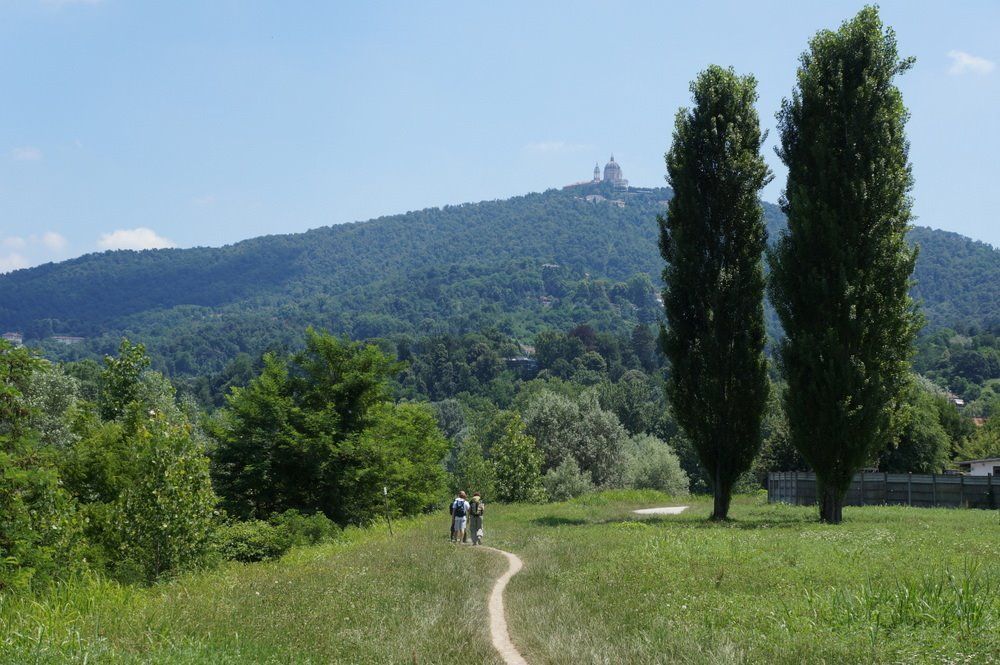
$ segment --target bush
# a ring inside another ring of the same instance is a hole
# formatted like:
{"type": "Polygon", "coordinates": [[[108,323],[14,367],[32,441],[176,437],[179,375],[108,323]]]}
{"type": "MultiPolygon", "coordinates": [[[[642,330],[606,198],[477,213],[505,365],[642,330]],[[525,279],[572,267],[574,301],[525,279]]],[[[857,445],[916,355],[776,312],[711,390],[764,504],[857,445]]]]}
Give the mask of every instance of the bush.
{"type": "Polygon", "coordinates": [[[292,538],[287,528],[259,520],[250,520],[230,524],[219,529],[216,534],[218,551],[224,559],[249,563],[278,558],[292,546],[292,538]]]}
{"type": "Polygon", "coordinates": [[[339,527],[331,520],[321,513],[309,515],[290,509],[283,513],[272,516],[269,521],[274,526],[284,531],[292,546],[311,545],[335,539],[340,533],[339,527]]]}
{"type": "Polygon", "coordinates": [[[654,489],[673,495],[688,494],[689,481],[688,477],[681,467],[677,456],[667,443],[651,435],[643,434],[631,438],[626,446],[623,477],[625,486],[634,489],[654,489]]]}
{"type": "Polygon", "coordinates": [[[559,466],[546,473],[543,480],[544,486],[551,501],[563,501],[577,497],[588,492],[593,491],[594,487],[588,474],[584,473],[574,459],[570,457],[565,459],[559,466]]]}

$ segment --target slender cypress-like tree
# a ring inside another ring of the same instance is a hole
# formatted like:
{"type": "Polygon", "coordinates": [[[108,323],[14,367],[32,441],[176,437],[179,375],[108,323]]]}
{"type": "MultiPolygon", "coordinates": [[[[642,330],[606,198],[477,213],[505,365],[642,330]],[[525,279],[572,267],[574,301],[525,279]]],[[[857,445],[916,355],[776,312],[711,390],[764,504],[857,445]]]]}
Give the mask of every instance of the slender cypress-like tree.
{"type": "Polygon", "coordinates": [[[917,253],[904,241],[911,217],[912,178],[904,127],[908,114],[893,79],[912,65],[912,59],[899,58],[894,31],[883,26],[876,8],[868,6],[836,31],[819,31],[801,57],[795,92],[778,113],[781,143],[779,154],[790,171],[782,203],[789,227],[769,257],[771,267],[770,294],[786,334],[778,353],[788,384],[785,403],[793,442],[817,474],[821,520],[840,523],[843,499],[854,473],[872,458],[886,439],[890,420],[905,388],[913,339],[919,326],[919,316],[907,292],[917,253]]]}
{"type": "Polygon", "coordinates": [[[671,149],[666,156],[669,183],[675,192],[665,216],[659,217],[661,253],[666,261],[664,303],[668,324],[661,334],[661,345],[672,366],[667,391],[677,419],[698,452],[699,459],[712,480],[714,492],[713,519],[726,519],[734,483],[750,466],[761,445],[761,423],[769,391],[764,354],[765,332],[763,313],[764,280],[762,262],[766,234],[759,194],[771,175],[760,153],[763,137],[754,105],[757,98],[755,78],[737,76],[733,70],[711,65],[691,85],[695,108],[678,110],[671,149]]]}

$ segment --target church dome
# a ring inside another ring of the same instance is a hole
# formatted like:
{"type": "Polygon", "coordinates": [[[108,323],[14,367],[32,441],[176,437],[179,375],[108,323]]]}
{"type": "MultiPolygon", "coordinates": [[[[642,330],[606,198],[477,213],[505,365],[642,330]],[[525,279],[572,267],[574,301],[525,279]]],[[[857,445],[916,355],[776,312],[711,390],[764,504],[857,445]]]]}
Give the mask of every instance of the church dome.
{"type": "Polygon", "coordinates": [[[623,180],[621,167],[615,160],[613,154],[604,168],[604,176],[602,180],[616,184],[623,180]]]}

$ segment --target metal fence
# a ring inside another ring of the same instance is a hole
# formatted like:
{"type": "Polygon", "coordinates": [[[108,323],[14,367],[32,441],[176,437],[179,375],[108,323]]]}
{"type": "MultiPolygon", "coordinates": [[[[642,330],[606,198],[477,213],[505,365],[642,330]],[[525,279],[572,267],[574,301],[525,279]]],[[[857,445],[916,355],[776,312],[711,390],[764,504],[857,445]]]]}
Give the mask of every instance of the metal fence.
{"type": "MultiPolygon", "coordinates": [[[[923,507],[956,507],[996,509],[1000,503],[1000,481],[991,476],[967,476],[952,474],[898,474],[873,472],[855,474],[845,498],[844,505],[858,506],[869,505],[905,505],[923,507]]],[[[811,472],[769,472],[767,481],[768,501],[814,506],[817,502],[816,474],[811,472]]]]}

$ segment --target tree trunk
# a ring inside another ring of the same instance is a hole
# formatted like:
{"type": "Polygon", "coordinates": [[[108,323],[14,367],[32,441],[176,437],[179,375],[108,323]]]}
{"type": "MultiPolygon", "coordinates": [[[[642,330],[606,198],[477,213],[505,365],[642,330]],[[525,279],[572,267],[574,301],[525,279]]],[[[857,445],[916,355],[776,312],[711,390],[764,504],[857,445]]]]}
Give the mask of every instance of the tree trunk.
{"type": "Polygon", "coordinates": [[[838,524],[842,522],[843,494],[831,487],[824,487],[822,491],[820,506],[820,518],[822,522],[833,524],[838,524]]]}
{"type": "Polygon", "coordinates": [[[717,521],[726,520],[728,517],[728,512],[731,500],[731,487],[723,487],[720,481],[720,471],[717,464],[713,491],[714,493],[714,505],[711,519],[717,521]]]}

